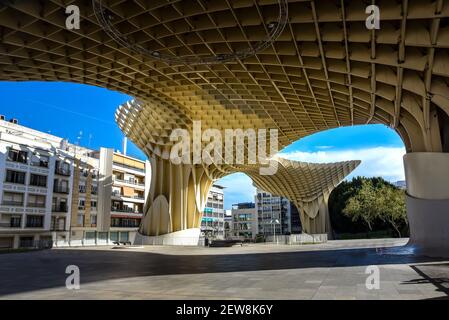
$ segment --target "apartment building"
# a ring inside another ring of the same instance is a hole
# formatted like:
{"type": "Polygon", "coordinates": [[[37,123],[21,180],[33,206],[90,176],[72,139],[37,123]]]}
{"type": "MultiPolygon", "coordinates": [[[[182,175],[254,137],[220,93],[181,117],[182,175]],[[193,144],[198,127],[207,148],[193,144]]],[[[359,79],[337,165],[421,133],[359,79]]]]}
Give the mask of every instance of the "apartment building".
{"type": "Polygon", "coordinates": [[[133,241],[143,214],[143,206],[149,186],[146,182],[145,176],[149,173],[149,164],[103,147],[98,151],[71,144],[65,139],[41,132],[19,125],[17,120],[5,121],[0,119],[0,248],[40,246],[88,245],[109,244],[115,241],[133,241]]]}
{"type": "Polygon", "coordinates": [[[110,232],[112,240],[129,241],[134,240],[135,235],[142,219],[145,202],[145,195],[149,190],[149,185],[146,181],[146,177],[150,177],[150,164],[118,153],[114,153],[112,160],[112,183],[111,206],[111,217],[110,232]]]}
{"type": "Polygon", "coordinates": [[[232,210],[228,210],[230,209],[226,210],[225,209],[224,224],[224,235],[225,239],[231,238],[232,236],[232,210]]]}
{"type": "Polygon", "coordinates": [[[146,182],[146,176],[150,177],[150,163],[139,160],[108,148],[100,148],[100,150],[91,152],[89,157],[80,162],[82,166],[79,171],[79,179],[74,178],[75,183],[78,187],[78,191],[74,190],[72,202],[78,204],[72,207],[72,211],[78,214],[72,214],[71,240],[74,240],[73,236],[77,234],[76,240],[79,242],[82,238],[82,244],[106,244],[117,241],[133,243],[142,218],[146,195],[150,186],[146,182]]]}
{"type": "Polygon", "coordinates": [[[68,231],[70,223],[69,216],[72,197],[72,188],[73,178],[71,169],[74,165],[75,158],[66,147],[67,145],[64,139],[30,129],[19,125],[17,120],[12,119],[11,121],[0,120],[0,247],[22,247],[33,246],[38,240],[43,246],[46,242],[51,243],[53,239],[64,239],[69,236],[68,231]]]}
{"type": "Polygon", "coordinates": [[[258,219],[258,233],[263,234],[266,236],[279,235],[296,234],[301,233],[301,226],[299,212],[295,205],[286,198],[284,197],[273,195],[258,188],[255,198],[255,207],[258,219]]]}
{"type": "Polygon", "coordinates": [[[201,234],[206,237],[210,238],[223,239],[225,238],[225,221],[224,198],[224,187],[214,184],[208,194],[206,205],[204,209],[203,216],[201,224],[201,234]]]}
{"type": "Polygon", "coordinates": [[[68,227],[68,237],[61,239],[58,238],[54,239],[56,245],[79,245],[96,244],[96,238],[98,213],[97,209],[98,203],[99,163],[95,158],[92,150],[67,143],[66,149],[70,151],[73,156],[73,162],[70,164],[58,162],[55,170],[57,177],[53,191],[53,197],[52,212],[60,214],[67,213],[68,227]],[[70,199],[70,208],[67,204],[67,195],[70,199]],[[71,183],[67,183],[67,177],[71,177],[71,183]]]}
{"type": "Polygon", "coordinates": [[[231,237],[235,237],[247,239],[254,239],[258,233],[258,221],[256,212],[255,203],[249,202],[245,203],[240,203],[232,205],[232,226],[231,237]]]}

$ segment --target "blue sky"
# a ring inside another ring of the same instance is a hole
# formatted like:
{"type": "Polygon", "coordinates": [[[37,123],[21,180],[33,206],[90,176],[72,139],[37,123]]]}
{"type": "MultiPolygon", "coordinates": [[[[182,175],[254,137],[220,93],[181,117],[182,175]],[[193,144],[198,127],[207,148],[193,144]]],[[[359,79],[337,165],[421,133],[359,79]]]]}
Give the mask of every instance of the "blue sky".
{"type": "MultiPolygon", "coordinates": [[[[56,82],[0,82],[0,114],[5,115],[7,119],[14,117],[18,119],[20,124],[41,131],[53,134],[61,137],[68,138],[70,142],[75,143],[81,130],[82,134],[80,141],[81,145],[95,149],[102,146],[121,150],[123,135],[114,120],[114,113],[117,106],[132,98],[127,95],[101,88],[79,84],[56,82]]],[[[131,144],[128,148],[128,154],[145,160],[145,155],[136,147],[131,144]]]]}
{"type": "MultiPolygon", "coordinates": [[[[68,138],[70,142],[75,143],[82,130],[80,145],[95,149],[103,146],[121,150],[123,135],[114,121],[114,113],[117,106],[132,98],[127,95],[101,88],[78,84],[55,82],[0,82],[0,112],[8,119],[13,117],[19,119],[20,124],[61,137],[68,138]]],[[[294,160],[314,162],[329,162],[360,159],[362,163],[349,178],[356,175],[381,176],[390,181],[403,180],[402,156],[405,151],[401,139],[394,131],[384,125],[370,125],[340,128],[318,133],[299,140],[281,151],[281,156],[294,160]]],[[[217,181],[225,187],[225,208],[229,209],[235,203],[253,200],[254,190],[250,179],[243,174],[234,174],[217,181]]],[[[145,155],[130,142],[127,154],[145,160],[145,155]]]]}

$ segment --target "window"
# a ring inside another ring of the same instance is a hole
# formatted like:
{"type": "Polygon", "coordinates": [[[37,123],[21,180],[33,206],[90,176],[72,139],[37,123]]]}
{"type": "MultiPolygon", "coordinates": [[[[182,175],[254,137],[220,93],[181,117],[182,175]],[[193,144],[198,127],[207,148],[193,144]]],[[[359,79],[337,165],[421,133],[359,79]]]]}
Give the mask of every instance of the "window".
{"type": "Polygon", "coordinates": [[[62,193],[69,194],[68,180],[61,180],[55,179],[54,182],[54,192],[58,193],[62,193]]]}
{"type": "Polygon", "coordinates": [[[92,215],[91,218],[91,223],[92,225],[96,225],[97,223],[97,216],[96,215],[92,215]]]}
{"type": "Polygon", "coordinates": [[[111,218],[111,227],[119,227],[120,223],[120,219],[118,218],[111,218]]]}
{"type": "Polygon", "coordinates": [[[21,226],[21,217],[19,216],[13,217],[15,216],[11,217],[10,222],[10,227],[13,228],[20,228],[21,226]]]}
{"type": "Polygon", "coordinates": [[[77,218],[77,225],[80,226],[84,226],[84,215],[78,215],[77,218]]]}
{"type": "Polygon", "coordinates": [[[52,217],[50,229],[51,230],[57,231],[61,231],[65,230],[65,218],[52,217]]]}
{"type": "Polygon", "coordinates": [[[127,232],[120,232],[120,241],[130,241],[128,240],[129,238],[129,233],[127,232]]]}
{"type": "Polygon", "coordinates": [[[42,228],[43,226],[44,217],[42,216],[32,215],[28,215],[26,218],[26,227],[29,228],[42,228]]]}
{"type": "Polygon", "coordinates": [[[96,236],[96,233],[94,232],[86,232],[85,235],[85,239],[88,240],[95,240],[96,236]]]}
{"type": "Polygon", "coordinates": [[[91,210],[96,211],[97,209],[97,201],[91,201],[91,210]]]}
{"type": "Polygon", "coordinates": [[[55,168],[55,173],[61,175],[70,176],[70,167],[69,163],[61,161],[56,161],[55,168]]]}
{"type": "Polygon", "coordinates": [[[96,195],[98,192],[98,187],[96,186],[91,186],[91,194],[96,195]]]}
{"type": "Polygon", "coordinates": [[[107,241],[107,239],[108,233],[106,232],[98,232],[98,239],[100,240],[107,241]]]}
{"type": "Polygon", "coordinates": [[[8,154],[8,161],[10,161],[22,163],[27,164],[27,151],[20,151],[12,149],[9,149],[8,154]]]}
{"type": "Polygon", "coordinates": [[[5,192],[3,196],[3,204],[6,205],[19,206],[23,206],[23,202],[24,196],[22,193],[19,193],[5,192]]]}
{"type": "Polygon", "coordinates": [[[66,212],[68,211],[67,204],[67,200],[63,198],[59,200],[59,204],[57,198],[53,198],[52,207],[52,212],[66,212]]]}
{"type": "Polygon", "coordinates": [[[29,194],[28,197],[28,201],[27,206],[30,207],[34,207],[43,208],[45,207],[46,197],[43,195],[39,195],[29,194]]]}
{"type": "Polygon", "coordinates": [[[119,241],[119,233],[117,232],[110,232],[110,240],[113,241],[119,241]]]}
{"type": "Polygon", "coordinates": [[[79,193],[86,193],[86,185],[79,185],[79,193]]]}
{"type": "Polygon", "coordinates": [[[34,241],[32,236],[30,237],[20,237],[20,240],[19,247],[23,248],[32,247],[34,246],[34,241]]]}
{"type": "Polygon", "coordinates": [[[37,154],[33,154],[31,158],[30,164],[33,166],[37,166],[41,167],[48,168],[49,160],[49,156],[37,154]]]}
{"type": "Polygon", "coordinates": [[[89,173],[89,170],[84,168],[80,168],[80,175],[84,177],[88,177],[89,173]]]}
{"type": "Polygon", "coordinates": [[[47,176],[43,175],[31,174],[30,177],[30,185],[35,186],[42,187],[46,187],[47,185],[47,176]]]}
{"type": "Polygon", "coordinates": [[[78,209],[80,210],[84,210],[85,208],[85,200],[81,199],[79,200],[78,209]]]}
{"type": "Polygon", "coordinates": [[[26,173],[24,172],[20,172],[11,170],[7,170],[6,175],[6,182],[20,184],[25,184],[25,179],[26,173]]]}

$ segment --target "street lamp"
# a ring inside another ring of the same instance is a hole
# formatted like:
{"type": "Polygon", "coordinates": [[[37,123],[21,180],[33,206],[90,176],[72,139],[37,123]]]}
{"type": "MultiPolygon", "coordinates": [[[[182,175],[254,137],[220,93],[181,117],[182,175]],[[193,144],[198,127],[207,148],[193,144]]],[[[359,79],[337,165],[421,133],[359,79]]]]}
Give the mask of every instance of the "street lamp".
{"type": "Polygon", "coordinates": [[[275,225],[280,223],[278,219],[273,219],[269,222],[273,225],[273,231],[274,239],[276,239],[276,244],[278,244],[276,236],[275,225]]]}

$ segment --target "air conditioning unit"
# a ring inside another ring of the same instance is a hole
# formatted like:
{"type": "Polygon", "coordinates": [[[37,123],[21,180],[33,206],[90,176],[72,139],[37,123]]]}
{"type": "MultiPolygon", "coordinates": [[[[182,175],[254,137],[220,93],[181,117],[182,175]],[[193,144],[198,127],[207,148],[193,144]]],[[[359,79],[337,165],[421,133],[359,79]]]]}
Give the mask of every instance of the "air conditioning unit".
{"type": "Polygon", "coordinates": [[[18,124],[19,123],[18,120],[19,119],[13,118],[9,121],[14,124],[18,124]]]}

